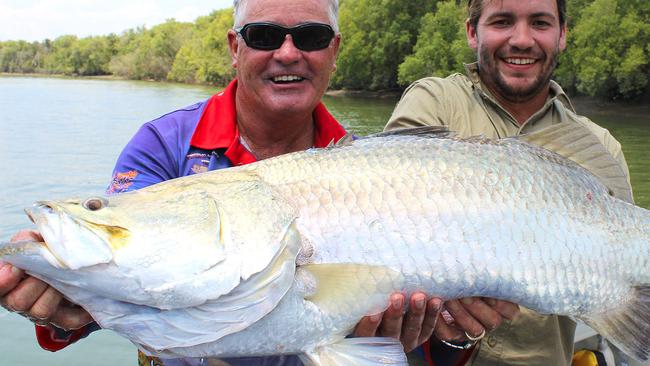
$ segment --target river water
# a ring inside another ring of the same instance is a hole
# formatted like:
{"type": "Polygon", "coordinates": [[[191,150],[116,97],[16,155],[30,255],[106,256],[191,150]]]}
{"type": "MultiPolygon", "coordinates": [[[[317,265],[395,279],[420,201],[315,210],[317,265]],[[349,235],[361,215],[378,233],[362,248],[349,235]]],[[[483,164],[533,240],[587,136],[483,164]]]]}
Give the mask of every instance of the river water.
{"type": "MultiPolygon", "coordinates": [[[[172,84],[124,81],[0,76],[0,166],[3,172],[0,176],[0,240],[8,240],[13,232],[32,227],[22,210],[38,199],[89,195],[103,192],[109,180],[114,162],[121,149],[142,123],[170,111],[206,98],[217,90],[210,88],[172,84]]],[[[0,365],[97,365],[116,365],[135,364],[135,346],[108,331],[100,331],[76,345],[55,353],[44,352],[36,345],[31,324],[17,315],[0,310],[0,365]]],[[[610,130],[622,144],[630,169],[637,203],[650,208],[650,106],[633,107],[602,106],[589,101],[577,104],[577,110],[610,130]]],[[[381,130],[395,103],[395,99],[382,99],[326,97],[324,101],[333,114],[352,132],[363,135],[381,130]]]]}

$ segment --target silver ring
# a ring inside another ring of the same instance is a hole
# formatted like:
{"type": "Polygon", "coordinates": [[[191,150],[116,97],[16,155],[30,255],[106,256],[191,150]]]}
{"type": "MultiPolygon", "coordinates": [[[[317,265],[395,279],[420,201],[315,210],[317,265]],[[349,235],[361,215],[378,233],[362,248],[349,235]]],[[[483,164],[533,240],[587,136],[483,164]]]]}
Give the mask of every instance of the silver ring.
{"type": "Polygon", "coordinates": [[[462,350],[466,350],[471,348],[476,344],[473,342],[469,342],[455,343],[452,341],[447,341],[440,339],[440,342],[445,345],[452,348],[462,350]]]}
{"type": "Polygon", "coordinates": [[[486,331],[484,328],[481,333],[477,336],[474,337],[470,335],[465,331],[465,335],[470,341],[475,342],[479,341],[480,340],[485,336],[486,332],[486,331]]]}

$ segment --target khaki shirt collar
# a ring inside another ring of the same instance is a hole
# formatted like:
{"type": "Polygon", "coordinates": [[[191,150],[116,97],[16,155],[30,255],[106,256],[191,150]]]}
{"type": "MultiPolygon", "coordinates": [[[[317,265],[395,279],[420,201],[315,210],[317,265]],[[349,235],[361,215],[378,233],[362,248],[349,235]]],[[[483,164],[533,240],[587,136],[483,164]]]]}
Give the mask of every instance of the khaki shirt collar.
{"type": "MultiPolygon", "coordinates": [[[[474,89],[478,91],[484,97],[500,108],[503,109],[486,87],[482,83],[479,74],[478,62],[468,64],[464,64],[467,76],[473,84],[474,89]]],[[[540,110],[546,110],[549,106],[557,101],[563,104],[565,108],[575,112],[575,110],[568,97],[558,83],[552,80],[550,82],[550,92],[549,97],[543,108],[540,110]]]]}

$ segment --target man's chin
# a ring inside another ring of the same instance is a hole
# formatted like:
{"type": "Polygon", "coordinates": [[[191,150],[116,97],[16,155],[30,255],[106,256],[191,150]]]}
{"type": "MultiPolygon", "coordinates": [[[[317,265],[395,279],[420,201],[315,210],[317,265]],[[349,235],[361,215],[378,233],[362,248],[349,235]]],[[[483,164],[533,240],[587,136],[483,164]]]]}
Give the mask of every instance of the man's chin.
{"type": "Polygon", "coordinates": [[[292,98],[284,96],[280,98],[274,98],[274,100],[270,100],[267,104],[269,112],[275,115],[290,115],[312,113],[317,104],[317,103],[310,102],[305,100],[296,100],[300,97],[294,96],[292,98]]]}
{"type": "Polygon", "coordinates": [[[540,93],[544,87],[543,83],[536,79],[531,80],[527,78],[503,78],[497,83],[500,93],[509,100],[516,101],[525,101],[531,99],[540,93]]]}

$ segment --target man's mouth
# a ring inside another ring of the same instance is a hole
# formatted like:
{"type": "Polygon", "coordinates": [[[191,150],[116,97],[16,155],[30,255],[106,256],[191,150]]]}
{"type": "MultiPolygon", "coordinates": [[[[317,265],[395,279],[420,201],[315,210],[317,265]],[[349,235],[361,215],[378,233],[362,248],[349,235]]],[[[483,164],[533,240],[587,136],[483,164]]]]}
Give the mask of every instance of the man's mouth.
{"type": "Polygon", "coordinates": [[[507,58],[504,58],[504,61],[509,64],[518,65],[528,65],[533,64],[538,60],[531,58],[516,58],[511,57],[507,58]]]}
{"type": "Polygon", "coordinates": [[[296,75],[279,75],[271,78],[271,79],[274,83],[283,84],[291,83],[300,82],[304,80],[305,79],[301,77],[296,75]]]}

